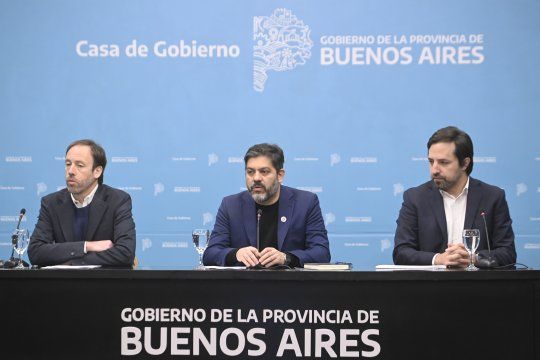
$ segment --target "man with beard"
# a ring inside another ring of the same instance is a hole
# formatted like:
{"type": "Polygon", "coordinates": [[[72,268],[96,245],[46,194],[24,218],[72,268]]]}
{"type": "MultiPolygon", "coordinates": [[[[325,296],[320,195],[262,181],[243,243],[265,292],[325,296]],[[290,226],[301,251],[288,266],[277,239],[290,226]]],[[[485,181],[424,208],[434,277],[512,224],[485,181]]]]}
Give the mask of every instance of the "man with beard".
{"type": "Polygon", "coordinates": [[[462,241],[462,233],[464,229],[479,229],[481,233],[478,258],[489,258],[486,231],[488,231],[492,257],[496,262],[490,266],[513,264],[516,260],[514,237],[508,207],[503,190],[470,177],[473,167],[473,144],[469,135],[455,127],[447,127],[434,132],[427,144],[431,181],[406,191],[403,196],[403,202],[397,222],[393,255],[394,263],[400,265],[444,265],[458,267],[463,267],[469,265],[470,259],[462,241]]]}
{"type": "Polygon", "coordinates": [[[91,140],[78,140],[69,145],[66,151],[65,166],[66,188],[46,196],[42,198],[39,218],[31,238],[28,251],[30,261],[36,265],[42,266],[62,264],[81,265],[132,266],[135,254],[135,226],[132,216],[131,197],[126,193],[103,184],[104,171],[106,164],[106,156],[103,148],[91,140]]]}
{"type": "Polygon", "coordinates": [[[283,265],[291,267],[301,267],[304,263],[325,262],[330,261],[329,243],[317,196],[309,192],[295,189],[282,185],[285,173],[283,151],[279,146],[265,143],[250,147],[244,157],[247,191],[225,197],[222,202],[216,217],[216,222],[203,258],[204,265],[262,267],[269,267],[283,265]]]}

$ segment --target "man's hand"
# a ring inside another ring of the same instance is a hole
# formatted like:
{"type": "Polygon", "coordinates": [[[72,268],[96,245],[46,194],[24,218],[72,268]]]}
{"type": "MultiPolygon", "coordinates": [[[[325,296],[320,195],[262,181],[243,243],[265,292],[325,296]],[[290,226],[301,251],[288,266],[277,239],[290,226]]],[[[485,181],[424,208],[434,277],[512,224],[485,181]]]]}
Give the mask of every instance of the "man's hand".
{"type": "Polygon", "coordinates": [[[462,267],[468,266],[470,262],[470,258],[469,254],[465,248],[463,244],[452,244],[442,253],[438,254],[435,258],[434,264],[437,265],[455,266],[462,267]]]}
{"type": "Polygon", "coordinates": [[[276,265],[282,265],[285,263],[286,255],[276,249],[271,247],[266,247],[268,248],[263,249],[259,260],[260,264],[266,267],[270,267],[276,265]]]}
{"type": "Polygon", "coordinates": [[[255,266],[259,263],[259,259],[261,255],[255,247],[250,246],[248,247],[241,248],[237,251],[236,255],[236,259],[240,262],[242,262],[245,266],[249,267],[251,266],[255,266]]]}
{"type": "Polygon", "coordinates": [[[87,241],[86,244],[86,251],[89,252],[99,252],[107,250],[113,247],[113,244],[111,240],[101,240],[97,241],[87,241]]]}

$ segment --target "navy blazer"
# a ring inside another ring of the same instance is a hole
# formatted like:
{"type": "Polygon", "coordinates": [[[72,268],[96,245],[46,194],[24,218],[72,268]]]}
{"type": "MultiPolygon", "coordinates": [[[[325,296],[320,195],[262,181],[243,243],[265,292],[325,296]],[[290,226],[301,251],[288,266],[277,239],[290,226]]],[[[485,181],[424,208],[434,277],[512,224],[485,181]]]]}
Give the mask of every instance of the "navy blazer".
{"type": "MultiPolygon", "coordinates": [[[[282,252],[288,252],[299,258],[301,264],[315,262],[322,263],[330,261],[329,243],[318,199],[315,194],[281,185],[278,214],[278,250],[282,252]]],[[[228,196],[223,199],[217,214],[215,224],[206,250],[203,257],[204,265],[212,265],[225,266],[227,254],[234,249],[250,246],[256,247],[256,204],[248,190],[234,195],[228,196]]]]}
{"type": "MultiPolygon", "coordinates": [[[[447,226],[442,195],[432,180],[419,186],[405,191],[395,234],[393,256],[394,263],[400,265],[431,265],[435,253],[442,253],[448,246],[447,226]]],[[[487,239],[481,213],[485,211],[485,215],[492,253],[499,265],[512,264],[516,262],[516,255],[512,225],[504,190],[469,177],[464,229],[479,229],[481,234],[479,253],[487,253],[487,239]]]]}
{"type": "Polygon", "coordinates": [[[98,188],[90,205],[89,219],[85,241],[100,240],[110,240],[114,243],[112,248],[104,251],[84,253],[84,241],[74,241],[74,205],[68,190],[64,189],[46,196],[42,198],[38,221],[31,237],[28,250],[29,259],[34,264],[41,266],[64,264],[81,265],[132,266],[135,255],[135,226],[131,211],[132,207],[130,195],[125,192],[102,184],[98,188]]]}

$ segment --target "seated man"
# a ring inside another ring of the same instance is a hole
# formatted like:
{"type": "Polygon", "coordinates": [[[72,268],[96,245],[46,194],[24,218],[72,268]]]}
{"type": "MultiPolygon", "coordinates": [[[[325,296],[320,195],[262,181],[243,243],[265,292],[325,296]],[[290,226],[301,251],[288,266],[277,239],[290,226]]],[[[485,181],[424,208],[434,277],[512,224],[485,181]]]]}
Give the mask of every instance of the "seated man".
{"type": "Polygon", "coordinates": [[[203,258],[204,265],[235,266],[259,266],[269,267],[277,265],[286,265],[292,267],[301,267],[304,263],[319,262],[329,262],[330,256],[328,239],[317,196],[312,193],[295,189],[281,185],[285,174],[283,151],[278,145],[260,144],[250,147],[244,158],[247,191],[225,197],[222,202],[216,217],[216,222],[203,258]]]}
{"type": "Polygon", "coordinates": [[[393,254],[394,263],[400,265],[442,265],[463,267],[469,264],[470,258],[462,242],[462,233],[464,229],[480,229],[479,257],[487,258],[488,238],[485,232],[486,226],[488,231],[492,256],[499,265],[513,264],[516,260],[516,255],[512,222],[503,190],[470,177],[473,167],[473,144],[469,135],[455,127],[447,127],[434,132],[427,144],[431,176],[432,180],[405,192],[397,224],[393,254]],[[484,227],[484,216],[486,223],[484,227]]]}
{"type": "Polygon", "coordinates": [[[48,195],[42,198],[39,218],[31,238],[28,251],[29,259],[33,264],[41,266],[62,264],[81,265],[132,266],[135,254],[135,226],[132,216],[131,197],[126,193],[103,184],[104,171],[106,164],[106,156],[103,148],[91,140],[78,140],[69,145],[66,152],[65,171],[67,188],[48,195]]]}

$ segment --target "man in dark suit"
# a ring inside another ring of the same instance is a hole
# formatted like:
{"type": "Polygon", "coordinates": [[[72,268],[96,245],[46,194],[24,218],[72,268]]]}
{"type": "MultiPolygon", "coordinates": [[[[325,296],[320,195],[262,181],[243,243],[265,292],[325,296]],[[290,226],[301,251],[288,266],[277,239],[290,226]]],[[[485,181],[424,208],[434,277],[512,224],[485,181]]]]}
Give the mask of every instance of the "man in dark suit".
{"type": "Polygon", "coordinates": [[[78,140],[69,145],[66,151],[65,168],[66,188],[46,196],[42,198],[39,218],[31,238],[28,251],[30,261],[36,265],[42,266],[63,264],[80,265],[132,266],[135,254],[135,225],[132,217],[131,197],[126,193],[103,184],[103,175],[106,164],[106,156],[103,148],[91,140],[78,140]]]}
{"type": "Polygon", "coordinates": [[[224,198],[216,216],[216,222],[203,258],[204,265],[233,266],[237,265],[270,267],[277,265],[286,265],[292,267],[299,267],[308,262],[328,262],[330,258],[328,239],[317,196],[309,192],[295,189],[281,185],[285,174],[283,151],[278,145],[259,144],[251,147],[244,156],[247,191],[232,195],[224,198]]]}
{"type": "Polygon", "coordinates": [[[442,265],[462,267],[470,264],[470,258],[462,242],[462,233],[464,229],[480,229],[479,257],[488,257],[487,250],[488,246],[483,217],[485,217],[491,248],[491,255],[499,265],[513,264],[516,260],[514,237],[508,207],[503,190],[470,177],[473,167],[473,142],[466,133],[455,127],[449,127],[437,130],[427,142],[431,181],[406,191],[403,197],[404,201],[398,217],[393,255],[394,263],[405,265],[442,265]]]}

